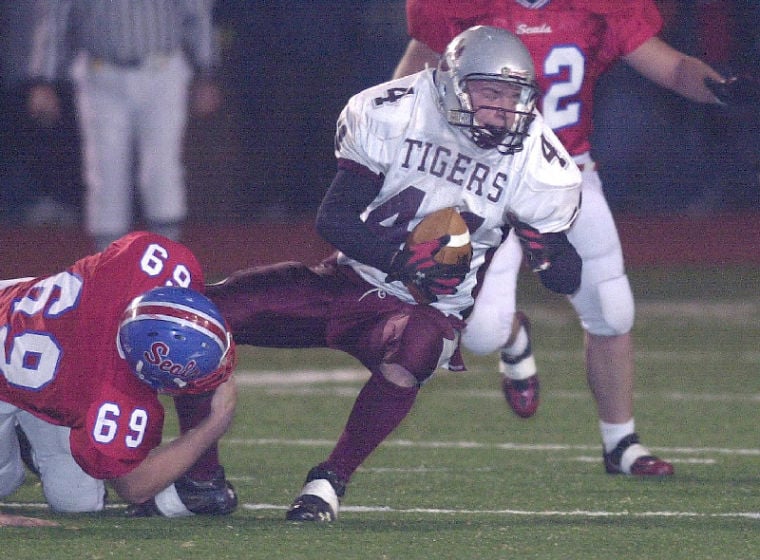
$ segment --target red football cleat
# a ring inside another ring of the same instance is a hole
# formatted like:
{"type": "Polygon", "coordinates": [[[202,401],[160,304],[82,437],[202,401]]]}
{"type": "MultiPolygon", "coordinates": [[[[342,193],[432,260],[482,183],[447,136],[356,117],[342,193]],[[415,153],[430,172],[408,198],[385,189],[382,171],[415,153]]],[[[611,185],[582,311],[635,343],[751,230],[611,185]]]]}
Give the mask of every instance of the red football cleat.
{"type": "Polygon", "coordinates": [[[507,377],[502,377],[502,389],[507,402],[514,412],[522,418],[528,418],[534,415],[539,405],[539,380],[537,374],[522,380],[514,380],[507,377]]]}
{"type": "Polygon", "coordinates": [[[634,476],[660,477],[674,475],[674,469],[672,464],[650,454],[648,450],[639,443],[638,435],[634,433],[623,438],[611,452],[603,454],[605,469],[608,474],[626,474],[634,476]]]}

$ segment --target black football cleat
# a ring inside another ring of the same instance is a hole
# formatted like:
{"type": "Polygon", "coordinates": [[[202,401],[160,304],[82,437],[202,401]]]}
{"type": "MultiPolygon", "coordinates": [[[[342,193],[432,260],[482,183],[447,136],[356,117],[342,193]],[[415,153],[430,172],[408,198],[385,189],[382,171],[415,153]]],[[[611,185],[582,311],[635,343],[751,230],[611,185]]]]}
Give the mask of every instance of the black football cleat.
{"type": "Polygon", "coordinates": [[[286,514],[286,519],[290,521],[307,522],[318,522],[322,523],[335,521],[338,515],[339,503],[346,491],[346,482],[340,479],[337,474],[320,466],[316,466],[309,471],[304,485],[298,497],[294,500],[286,514]]]}
{"type": "Polygon", "coordinates": [[[646,477],[657,477],[670,476],[674,474],[674,469],[672,464],[651,454],[648,449],[641,445],[637,433],[632,433],[621,440],[611,452],[603,454],[605,469],[607,474],[621,474],[646,477]]]}
{"type": "Polygon", "coordinates": [[[236,510],[238,503],[236,491],[230,482],[226,479],[224,469],[220,466],[211,480],[202,481],[194,480],[186,475],[176,481],[175,486],[182,501],[191,512],[198,515],[228,515],[236,510]]]}
{"type": "Polygon", "coordinates": [[[131,504],[127,507],[126,516],[131,517],[146,517],[157,516],[176,517],[186,515],[228,515],[235,511],[239,502],[234,488],[226,479],[223,467],[220,466],[212,479],[200,481],[192,479],[186,475],[179,478],[174,484],[174,490],[181,503],[170,508],[165,504],[165,500],[161,499],[163,494],[168,492],[171,488],[163,491],[157,497],[139,504],[131,504]]]}

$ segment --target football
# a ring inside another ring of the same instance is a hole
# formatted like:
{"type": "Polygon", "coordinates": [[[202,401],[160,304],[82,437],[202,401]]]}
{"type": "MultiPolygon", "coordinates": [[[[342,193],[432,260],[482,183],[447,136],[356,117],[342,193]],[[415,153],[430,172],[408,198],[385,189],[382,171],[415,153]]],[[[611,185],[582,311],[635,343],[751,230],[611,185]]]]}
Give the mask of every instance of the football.
{"type": "Polygon", "coordinates": [[[472,254],[472,249],[468,227],[456,208],[449,207],[434,212],[423,218],[412,231],[408,237],[407,244],[412,246],[418,243],[434,240],[446,235],[450,236],[448,243],[435,255],[434,260],[439,263],[448,265],[461,264],[469,264],[472,254]]]}

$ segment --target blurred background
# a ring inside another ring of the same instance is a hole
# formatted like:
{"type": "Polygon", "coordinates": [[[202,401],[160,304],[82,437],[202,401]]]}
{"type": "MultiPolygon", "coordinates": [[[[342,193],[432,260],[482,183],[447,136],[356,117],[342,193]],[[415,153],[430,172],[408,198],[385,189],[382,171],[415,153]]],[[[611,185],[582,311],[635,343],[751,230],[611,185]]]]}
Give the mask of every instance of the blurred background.
{"type": "MultiPolygon", "coordinates": [[[[278,1],[216,0],[214,12],[220,48],[218,79],[224,98],[221,111],[208,118],[192,117],[187,131],[185,155],[192,221],[200,222],[288,221],[312,215],[334,173],[333,132],[338,113],[352,93],[389,78],[408,41],[403,0],[326,0],[278,1]]],[[[656,87],[624,66],[613,68],[598,87],[594,156],[599,163],[608,198],[614,211],[637,214],[672,213],[703,215],[718,211],[760,209],[760,108],[723,108],[698,106],[656,87]]],[[[24,109],[25,75],[35,0],[1,0],[1,94],[0,225],[78,224],[81,219],[82,185],[79,135],[67,76],[61,76],[58,85],[66,106],[63,121],[45,127],[31,121],[24,109]]],[[[665,0],[659,1],[666,23],[662,36],[676,48],[699,57],[723,72],[756,71],[760,60],[760,0],[665,0]]]]}

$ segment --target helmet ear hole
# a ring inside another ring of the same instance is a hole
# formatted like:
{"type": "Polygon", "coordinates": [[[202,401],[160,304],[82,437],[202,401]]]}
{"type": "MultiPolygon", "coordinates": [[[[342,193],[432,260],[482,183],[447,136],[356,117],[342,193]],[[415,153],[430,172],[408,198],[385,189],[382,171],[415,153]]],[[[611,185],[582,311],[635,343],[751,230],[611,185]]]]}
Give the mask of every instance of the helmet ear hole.
{"type": "Polygon", "coordinates": [[[178,387],[186,387],[189,383],[199,381],[214,374],[221,366],[230,347],[231,339],[222,316],[214,304],[202,294],[188,288],[170,287],[159,287],[139,296],[130,303],[123,314],[117,337],[117,346],[121,355],[140,379],[155,389],[168,392],[177,392],[178,387]]]}

